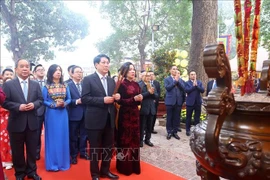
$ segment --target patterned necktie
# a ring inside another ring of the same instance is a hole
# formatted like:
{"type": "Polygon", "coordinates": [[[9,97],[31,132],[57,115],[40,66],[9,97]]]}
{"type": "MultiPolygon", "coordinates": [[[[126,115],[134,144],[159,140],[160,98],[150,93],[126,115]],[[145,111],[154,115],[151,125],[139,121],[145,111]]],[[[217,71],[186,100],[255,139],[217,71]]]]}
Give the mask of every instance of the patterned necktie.
{"type": "Polygon", "coordinates": [[[27,102],[28,92],[27,81],[24,80],[20,83],[23,83],[23,91],[25,99],[27,102]]]}
{"type": "Polygon", "coordinates": [[[106,95],[108,95],[107,91],[107,87],[106,78],[105,76],[101,78],[102,80],[102,84],[106,93],[106,95]]]}
{"type": "Polygon", "coordinates": [[[81,95],[81,88],[80,83],[76,83],[77,88],[80,95],[81,95]]]}

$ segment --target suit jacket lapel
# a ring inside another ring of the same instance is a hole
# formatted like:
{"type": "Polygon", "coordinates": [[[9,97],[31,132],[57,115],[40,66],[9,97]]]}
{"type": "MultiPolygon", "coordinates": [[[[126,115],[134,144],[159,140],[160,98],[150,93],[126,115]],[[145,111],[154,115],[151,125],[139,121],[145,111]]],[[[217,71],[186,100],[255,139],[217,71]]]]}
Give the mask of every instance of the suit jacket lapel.
{"type": "Polygon", "coordinates": [[[74,91],[77,92],[78,97],[79,96],[81,96],[77,87],[73,81],[72,82],[70,85],[71,85],[71,89],[72,87],[74,91]]]}
{"type": "Polygon", "coordinates": [[[30,91],[33,86],[33,82],[28,78],[28,86],[29,84],[28,89],[27,101],[27,103],[30,98],[30,94],[31,95],[30,91]]]}
{"type": "Polygon", "coordinates": [[[170,79],[172,83],[174,80],[172,76],[170,74],[170,79]]]}
{"type": "MultiPolygon", "coordinates": [[[[106,97],[106,93],[103,86],[101,81],[97,73],[95,73],[95,75],[94,79],[96,82],[96,83],[102,91],[106,97]]],[[[107,80],[107,84],[108,86],[108,82],[107,80]]]]}
{"type": "Polygon", "coordinates": [[[17,76],[16,79],[16,80],[14,84],[15,88],[15,90],[16,88],[18,92],[21,96],[23,100],[24,98],[24,101],[26,101],[24,95],[21,85],[21,83],[18,78],[17,76]]]}
{"type": "Polygon", "coordinates": [[[113,95],[114,90],[113,87],[113,81],[110,80],[108,76],[107,78],[107,83],[108,91],[108,95],[113,95]]]}

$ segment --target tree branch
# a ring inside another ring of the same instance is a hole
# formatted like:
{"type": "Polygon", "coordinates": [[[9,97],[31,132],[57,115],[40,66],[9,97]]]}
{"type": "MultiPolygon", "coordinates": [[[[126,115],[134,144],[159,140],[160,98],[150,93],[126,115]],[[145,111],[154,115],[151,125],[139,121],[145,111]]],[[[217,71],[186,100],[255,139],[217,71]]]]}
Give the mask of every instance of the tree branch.
{"type": "Polygon", "coordinates": [[[8,26],[10,27],[12,26],[11,21],[11,16],[10,12],[9,12],[7,7],[5,3],[5,0],[0,0],[1,10],[1,12],[3,19],[8,26]]]}
{"type": "MultiPolygon", "coordinates": [[[[139,26],[140,29],[142,29],[142,26],[141,28],[140,23],[138,19],[136,18],[138,17],[137,13],[135,14],[127,7],[125,3],[124,4],[125,8],[135,17],[135,21],[136,21],[138,26],[139,26]]],[[[134,7],[133,1],[131,1],[131,5],[133,9],[137,9],[134,7]]]]}
{"type": "Polygon", "coordinates": [[[22,55],[24,53],[26,48],[33,42],[37,40],[41,40],[39,39],[54,37],[51,35],[45,35],[47,36],[35,37],[31,38],[26,42],[21,44],[21,49],[22,55]]]}

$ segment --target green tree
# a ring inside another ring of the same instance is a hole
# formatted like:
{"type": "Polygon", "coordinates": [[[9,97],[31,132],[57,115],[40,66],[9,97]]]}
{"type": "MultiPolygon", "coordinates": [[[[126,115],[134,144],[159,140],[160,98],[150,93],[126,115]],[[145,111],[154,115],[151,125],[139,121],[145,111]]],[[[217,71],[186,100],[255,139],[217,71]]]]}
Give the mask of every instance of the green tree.
{"type": "Polygon", "coordinates": [[[54,52],[57,48],[58,50],[71,51],[76,48],[72,45],[77,39],[82,39],[88,35],[88,27],[89,25],[87,19],[82,15],[73,12],[68,9],[63,2],[57,1],[35,1],[13,0],[0,0],[1,10],[1,33],[7,37],[7,40],[5,44],[6,48],[13,53],[13,60],[16,61],[21,58],[27,58],[34,62],[42,58],[45,60],[49,60],[54,59],[54,52]]]}
{"type": "Polygon", "coordinates": [[[120,62],[125,57],[130,57],[134,60],[140,60],[141,68],[143,68],[143,65],[146,59],[150,57],[152,44],[151,37],[151,26],[154,24],[159,25],[160,29],[159,31],[155,32],[155,48],[163,47],[164,46],[169,49],[179,48],[184,49],[188,49],[190,44],[190,35],[191,5],[191,1],[179,1],[175,0],[167,1],[163,0],[155,1],[156,0],[136,1],[131,0],[125,1],[110,1],[101,3],[100,10],[105,17],[110,19],[111,25],[114,30],[114,33],[96,45],[100,52],[106,52],[112,59],[114,61],[120,62]]]}
{"type": "MultiPolygon", "coordinates": [[[[157,74],[156,79],[156,80],[160,82],[160,86],[161,90],[160,99],[164,101],[165,95],[164,79],[170,74],[170,70],[171,68],[174,64],[176,58],[176,51],[168,51],[167,49],[161,48],[154,52],[154,53],[152,56],[153,61],[155,65],[155,74],[157,74]]],[[[182,67],[178,66],[178,69],[181,70],[181,68],[182,67]]]]}
{"type": "Polygon", "coordinates": [[[268,50],[270,56],[270,53],[270,21],[270,1],[266,0],[264,0],[263,2],[262,0],[261,11],[261,27],[260,32],[262,44],[262,46],[268,50]]]}
{"type": "Polygon", "coordinates": [[[207,44],[211,44],[216,43],[217,39],[217,23],[218,11],[217,0],[205,1],[203,1],[193,0],[193,10],[192,23],[191,46],[190,50],[189,71],[194,69],[197,74],[198,79],[202,81],[205,86],[208,79],[208,78],[205,72],[203,64],[203,54],[204,48],[207,44]]]}

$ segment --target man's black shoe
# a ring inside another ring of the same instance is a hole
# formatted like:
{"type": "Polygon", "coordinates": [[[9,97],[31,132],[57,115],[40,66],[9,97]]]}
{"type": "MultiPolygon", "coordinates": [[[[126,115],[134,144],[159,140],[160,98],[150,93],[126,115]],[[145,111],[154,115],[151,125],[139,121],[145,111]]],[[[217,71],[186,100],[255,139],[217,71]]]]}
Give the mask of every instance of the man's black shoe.
{"type": "Polygon", "coordinates": [[[168,133],[167,138],[167,140],[170,140],[172,136],[172,134],[168,133]]]}
{"type": "Polygon", "coordinates": [[[153,134],[157,134],[157,131],[152,130],[154,131],[150,132],[153,134]]]}
{"type": "Polygon", "coordinates": [[[90,160],[90,158],[88,154],[84,154],[86,155],[80,155],[80,158],[83,159],[90,160]]]}
{"type": "Polygon", "coordinates": [[[179,140],[180,140],[180,138],[177,133],[173,133],[173,137],[174,137],[179,140]]]}
{"type": "Polygon", "coordinates": [[[115,179],[119,179],[119,176],[116,175],[110,172],[109,172],[105,174],[104,175],[103,173],[99,176],[103,178],[115,179]]]}
{"type": "Polygon", "coordinates": [[[38,180],[42,180],[42,179],[39,175],[35,174],[34,175],[30,175],[26,176],[28,177],[28,179],[38,180]]]}
{"type": "Polygon", "coordinates": [[[152,143],[149,141],[145,141],[145,144],[151,147],[155,146],[152,144],[154,143],[152,143]]]}
{"type": "Polygon", "coordinates": [[[143,142],[141,140],[140,145],[140,147],[143,147],[143,142]]]}
{"type": "Polygon", "coordinates": [[[188,136],[192,135],[191,134],[190,131],[187,131],[186,134],[188,136]]]}
{"type": "Polygon", "coordinates": [[[179,132],[182,132],[181,128],[177,128],[178,133],[179,132]]]}
{"type": "Polygon", "coordinates": [[[16,180],[24,180],[24,178],[22,177],[16,177],[16,180]]]}
{"type": "Polygon", "coordinates": [[[77,164],[77,158],[72,158],[71,160],[71,164],[77,164]]]}

